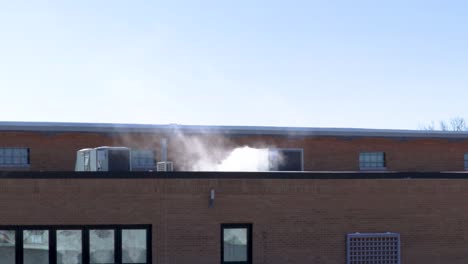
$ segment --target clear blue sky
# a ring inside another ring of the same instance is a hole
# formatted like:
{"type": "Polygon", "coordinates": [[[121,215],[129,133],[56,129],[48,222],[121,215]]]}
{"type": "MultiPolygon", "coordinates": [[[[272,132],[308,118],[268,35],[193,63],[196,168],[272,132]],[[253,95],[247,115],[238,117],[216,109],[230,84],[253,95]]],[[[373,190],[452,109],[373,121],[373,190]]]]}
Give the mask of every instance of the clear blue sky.
{"type": "Polygon", "coordinates": [[[253,125],[337,127],[398,128],[417,129],[420,124],[460,116],[468,118],[468,1],[419,0],[361,1],[228,0],[198,1],[107,1],[101,0],[55,1],[17,1],[0,0],[0,121],[38,121],[201,124],[210,125],[253,125]]]}

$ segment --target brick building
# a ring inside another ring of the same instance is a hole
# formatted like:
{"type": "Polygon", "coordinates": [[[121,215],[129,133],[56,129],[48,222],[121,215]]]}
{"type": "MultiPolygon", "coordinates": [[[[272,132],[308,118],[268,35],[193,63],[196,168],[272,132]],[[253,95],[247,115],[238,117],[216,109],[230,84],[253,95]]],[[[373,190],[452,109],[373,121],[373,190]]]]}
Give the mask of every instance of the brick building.
{"type": "Polygon", "coordinates": [[[269,148],[279,150],[289,158],[284,170],[325,171],[348,171],[371,170],[396,171],[461,171],[468,168],[468,132],[451,132],[400,130],[303,128],[261,127],[228,127],[165,125],[92,124],[74,123],[44,123],[0,122],[0,170],[61,171],[73,170],[77,151],[82,148],[104,146],[128,146],[135,152],[134,159],[135,168],[143,170],[154,169],[155,162],[166,158],[174,163],[177,170],[191,170],[191,162],[197,159],[201,149],[213,158],[222,159],[226,152],[236,147],[245,146],[260,148],[269,148]]]}
{"type": "Polygon", "coordinates": [[[166,126],[143,125],[3,122],[0,126],[0,264],[63,264],[92,263],[221,264],[347,263],[351,264],[450,263],[465,263],[468,256],[468,223],[465,219],[467,204],[464,200],[468,189],[468,178],[465,170],[468,166],[468,134],[457,132],[305,128],[166,126]],[[222,159],[231,149],[248,146],[279,152],[286,158],[286,163],[276,168],[280,172],[185,172],[200,155],[222,159]],[[102,145],[131,147],[132,161],[142,171],[122,172],[72,172],[77,150],[102,145]],[[179,172],[149,172],[156,160],[172,160],[179,172]]]}
{"type": "Polygon", "coordinates": [[[251,173],[187,172],[158,173],[154,172],[107,173],[43,172],[0,172],[0,263],[68,264],[75,263],[125,263],[190,264],[249,263],[261,264],[308,263],[326,264],[349,263],[386,263],[463,264],[468,257],[468,222],[465,215],[468,210],[468,205],[465,200],[468,189],[468,180],[465,173],[251,173]],[[348,236],[364,236],[364,241],[354,247],[348,236]]]}

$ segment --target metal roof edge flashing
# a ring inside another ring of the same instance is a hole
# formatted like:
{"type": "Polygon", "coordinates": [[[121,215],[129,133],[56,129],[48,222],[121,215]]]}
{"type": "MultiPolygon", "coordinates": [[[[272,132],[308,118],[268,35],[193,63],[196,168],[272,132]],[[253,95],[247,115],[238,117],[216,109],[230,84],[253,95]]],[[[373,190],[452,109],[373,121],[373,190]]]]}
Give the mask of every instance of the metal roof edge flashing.
{"type": "Polygon", "coordinates": [[[410,179],[468,179],[468,172],[382,172],[319,172],[321,171],[313,172],[184,172],[180,171],[176,172],[92,172],[56,171],[50,172],[28,171],[0,171],[0,179],[100,179],[104,180],[113,179],[216,179],[221,180],[226,179],[253,180],[257,179],[274,180],[315,180],[324,179],[328,180],[367,179],[392,180],[399,179],[403,180],[410,179]]]}
{"type": "Polygon", "coordinates": [[[285,127],[263,126],[216,126],[194,125],[164,124],[165,125],[145,124],[96,123],[75,123],[53,122],[18,122],[4,121],[0,123],[0,131],[47,132],[88,132],[111,133],[171,133],[178,132],[192,134],[215,134],[238,135],[268,135],[291,136],[322,136],[345,137],[379,137],[402,138],[449,138],[468,139],[468,132],[438,131],[409,130],[399,129],[378,129],[356,128],[327,128],[305,127],[285,127]]]}

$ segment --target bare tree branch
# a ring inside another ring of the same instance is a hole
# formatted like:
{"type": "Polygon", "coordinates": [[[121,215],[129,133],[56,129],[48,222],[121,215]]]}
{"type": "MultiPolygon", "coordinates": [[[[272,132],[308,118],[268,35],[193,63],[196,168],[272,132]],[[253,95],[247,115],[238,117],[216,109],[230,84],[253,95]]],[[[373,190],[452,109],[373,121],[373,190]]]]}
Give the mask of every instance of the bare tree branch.
{"type": "Polygon", "coordinates": [[[452,132],[453,131],[463,131],[467,130],[467,128],[466,123],[464,119],[460,117],[454,117],[456,118],[452,118],[450,122],[452,132]]]}
{"type": "Polygon", "coordinates": [[[440,121],[439,124],[440,130],[443,131],[448,131],[449,129],[449,128],[446,122],[444,121],[440,121]]]}
{"type": "Polygon", "coordinates": [[[422,130],[432,131],[436,130],[435,126],[434,121],[430,121],[432,122],[428,124],[425,124],[419,125],[419,129],[422,130]]]}
{"type": "Polygon", "coordinates": [[[448,122],[443,120],[439,121],[439,128],[437,129],[432,120],[430,124],[423,125],[420,125],[420,129],[423,130],[432,131],[436,130],[445,131],[468,131],[468,125],[464,118],[460,117],[455,117],[451,119],[448,122]]]}

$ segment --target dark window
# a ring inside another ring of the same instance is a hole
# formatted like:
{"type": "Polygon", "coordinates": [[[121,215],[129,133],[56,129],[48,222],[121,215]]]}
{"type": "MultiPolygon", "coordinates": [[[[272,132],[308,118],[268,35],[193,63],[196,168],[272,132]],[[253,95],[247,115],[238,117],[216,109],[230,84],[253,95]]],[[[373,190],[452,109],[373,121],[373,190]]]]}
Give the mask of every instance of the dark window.
{"type": "Polygon", "coordinates": [[[396,233],[356,233],[347,235],[347,264],[374,263],[400,264],[400,235],[396,233]]]}
{"type": "Polygon", "coordinates": [[[303,149],[269,149],[270,171],[303,171],[303,149]]]}
{"type": "Polygon", "coordinates": [[[129,151],[125,149],[124,150],[116,149],[109,149],[108,152],[108,171],[130,171],[130,164],[129,160],[130,156],[129,151]]]}
{"type": "Polygon", "coordinates": [[[100,225],[98,226],[0,226],[0,264],[113,264],[117,263],[128,264],[150,264],[152,259],[151,248],[151,225],[100,225]]]}
{"type": "Polygon", "coordinates": [[[252,224],[221,224],[221,243],[222,241],[221,250],[221,263],[226,264],[226,263],[233,264],[252,264],[252,224]]]}
{"type": "Polygon", "coordinates": [[[27,148],[0,148],[0,166],[7,166],[12,167],[19,166],[17,167],[25,166],[29,165],[29,149],[27,148]]]}
{"type": "Polygon", "coordinates": [[[154,151],[150,150],[133,150],[131,151],[132,161],[132,169],[134,169],[139,170],[137,169],[146,170],[151,170],[155,169],[156,164],[154,151]]]}
{"type": "Polygon", "coordinates": [[[385,157],[385,153],[383,152],[361,152],[359,156],[359,161],[360,169],[366,170],[381,169],[385,169],[386,165],[385,157]]]}

